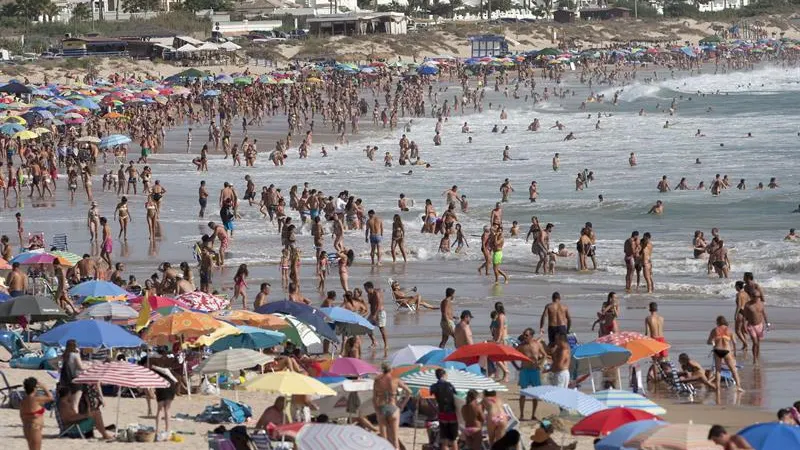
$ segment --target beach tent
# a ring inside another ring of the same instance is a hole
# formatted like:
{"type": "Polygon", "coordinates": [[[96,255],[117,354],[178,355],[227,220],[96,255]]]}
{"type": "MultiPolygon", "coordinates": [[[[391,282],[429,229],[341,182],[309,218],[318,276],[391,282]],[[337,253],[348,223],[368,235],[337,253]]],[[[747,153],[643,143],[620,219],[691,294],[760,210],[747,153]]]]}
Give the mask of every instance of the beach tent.
{"type": "Polygon", "coordinates": [[[204,42],[201,46],[197,47],[197,50],[202,51],[216,51],[220,49],[220,47],[213,43],[209,42],[204,42]]]}
{"type": "Polygon", "coordinates": [[[241,49],[242,47],[232,42],[228,41],[223,43],[219,45],[219,48],[222,49],[229,51],[235,51],[241,49]]]}
{"type": "Polygon", "coordinates": [[[198,49],[190,44],[186,44],[176,49],[177,54],[178,53],[188,53],[196,51],[198,49]]]}

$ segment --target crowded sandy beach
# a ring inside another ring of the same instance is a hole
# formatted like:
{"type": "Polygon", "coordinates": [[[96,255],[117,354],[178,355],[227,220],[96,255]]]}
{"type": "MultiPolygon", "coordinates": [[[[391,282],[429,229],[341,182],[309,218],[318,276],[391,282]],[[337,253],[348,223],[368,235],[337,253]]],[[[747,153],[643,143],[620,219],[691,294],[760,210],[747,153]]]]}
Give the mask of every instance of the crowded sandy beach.
{"type": "Polygon", "coordinates": [[[767,449],[800,448],[800,414],[794,387],[798,318],[797,176],[791,164],[800,134],[795,118],[800,43],[787,38],[755,41],[708,40],[687,45],[627,45],[579,50],[547,47],[502,57],[462,58],[443,56],[409,60],[297,62],[276,71],[177,69],[159,75],[107,71],[52,79],[14,79],[0,86],[0,186],[2,192],[0,312],[3,380],[0,434],[14,448],[120,447],[475,449],[767,449]]]}

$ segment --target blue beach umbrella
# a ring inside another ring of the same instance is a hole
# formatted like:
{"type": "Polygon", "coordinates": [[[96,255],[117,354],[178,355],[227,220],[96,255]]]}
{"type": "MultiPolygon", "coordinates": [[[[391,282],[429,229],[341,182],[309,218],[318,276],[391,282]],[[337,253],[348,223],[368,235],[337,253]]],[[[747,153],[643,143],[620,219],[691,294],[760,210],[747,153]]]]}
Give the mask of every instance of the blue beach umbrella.
{"type": "Polygon", "coordinates": [[[79,320],[58,326],[40,336],[39,341],[43,344],[65,346],[68,340],[75,340],[79,348],[135,348],[140,346],[144,343],[140,338],[121,327],[111,323],[95,320],[79,320]]]}
{"type": "Polygon", "coordinates": [[[235,81],[234,80],[232,76],[225,74],[223,74],[216,77],[215,82],[222,84],[231,84],[235,81]]]}
{"type": "Polygon", "coordinates": [[[80,106],[86,108],[90,110],[99,110],[100,106],[96,103],[90,99],[86,98],[74,102],[78,106],[80,106]]]}
{"type": "Polygon", "coordinates": [[[374,326],[365,318],[347,309],[339,307],[329,307],[327,308],[320,308],[320,311],[327,315],[334,323],[336,332],[345,336],[354,336],[366,334],[370,334],[374,330],[374,326]]]}
{"type": "MultiPolygon", "coordinates": [[[[580,345],[573,350],[572,357],[575,367],[574,372],[577,374],[587,373],[591,374],[593,369],[599,369],[611,367],[617,367],[626,364],[631,355],[631,351],[615,345],[595,342],[591,342],[586,344],[580,345]]],[[[592,390],[595,391],[595,386],[593,377],[591,377],[592,390]]]]}
{"type": "Polygon", "coordinates": [[[416,364],[427,365],[439,365],[445,361],[443,360],[455,350],[449,349],[437,349],[429,352],[423,355],[423,356],[416,360],[416,364]]]}
{"type": "Polygon", "coordinates": [[[13,123],[9,122],[11,123],[6,123],[0,126],[0,133],[10,136],[14,135],[18,132],[25,130],[25,127],[17,123],[13,123]]]}
{"type": "Polygon", "coordinates": [[[126,296],[130,293],[115,284],[101,280],[90,280],[76,285],[69,290],[69,296],[86,297],[107,297],[126,296]]]}
{"type": "Polygon", "coordinates": [[[795,449],[800,448],[800,428],[776,422],[770,423],[763,423],[751,425],[739,431],[738,435],[744,437],[751,446],[757,450],[774,450],[795,449]]]}
{"type": "Polygon", "coordinates": [[[249,326],[236,326],[241,332],[241,334],[225,336],[211,344],[210,349],[215,352],[222,351],[232,348],[258,349],[269,348],[278,345],[286,340],[285,334],[280,332],[249,326]]]}
{"type": "Polygon", "coordinates": [[[422,75],[432,75],[438,73],[438,69],[434,66],[426,65],[425,65],[418,67],[417,72],[422,75]]]}
{"type": "Polygon", "coordinates": [[[304,304],[287,300],[271,302],[256,309],[256,312],[262,314],[270,314],[279,313],[292,315],[299,320],[315,328],[315,332],[321,336],[333,342],[339,342],[338,338],[334,332],[328,324],[330,318],[324,313],[318,309],[304,304]]]}
{"type": "Polygon", "coordinates": [[[212,89],[210,90],[206,90],[202,95],[207,97],[218,96],[222,93],[221,92],[220,90],[212,89]]]}
{"type": "Polygon", "coordinates": [[[529,387],[520,391],[520,395],[538,399],[545,402],[550,403],[583,416],[586,416],[601,410],[608,408],[598,400],[588,395],[576,390],[552,386],[538,386],[536,387],[529,387]]]}
{"type": "Polygon", "coordinates": [[[130,138],[124,135],[117,134],[113,134],[102,139],[98,147],[103,148],[112,147],[125,144],[132,142],[130,138]]]}
{"type": "Polygon", "coordinates": [[[595,450],[634,450],[623,446],[623,443],[629,440],[635,436],[653,428],[666,425],[666,422],[654,420],[645,420],[627,423],[618,428],[594,445],[595,450]]]}

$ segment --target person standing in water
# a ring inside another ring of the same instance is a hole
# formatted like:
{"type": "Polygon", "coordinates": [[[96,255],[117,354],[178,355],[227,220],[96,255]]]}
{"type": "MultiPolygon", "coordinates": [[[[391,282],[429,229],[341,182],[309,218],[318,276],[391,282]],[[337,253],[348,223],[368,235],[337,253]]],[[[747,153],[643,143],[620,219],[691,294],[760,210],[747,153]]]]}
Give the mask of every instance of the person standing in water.
{"type": "Polygon", "coordinates": [[[381,265],[381,251],[380,244],[383,238],[383,221],[376,215],[374,210],[368,210],[368,216],[369,218],[366,225],[365,234],[365,242],[370,243],[370,254],[372,265],[376,265],[376,256],[377,258],[377,265],[381,265]]]}

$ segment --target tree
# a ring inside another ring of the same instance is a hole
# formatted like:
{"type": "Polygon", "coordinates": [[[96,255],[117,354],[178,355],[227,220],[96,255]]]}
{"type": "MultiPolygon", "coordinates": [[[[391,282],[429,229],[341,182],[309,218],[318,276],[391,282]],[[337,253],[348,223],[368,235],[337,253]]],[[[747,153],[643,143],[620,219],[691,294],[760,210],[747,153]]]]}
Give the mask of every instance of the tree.
{"type": "Polygon", "coordinates": [[[185,10],[193,12],[198,12],[196,11],[211,9],[215,11],[223,11],[232,10],[233,8],[231,1],[227,0],[184,0],[183,4],[180,7],[185,10]]]}
{"type": "Polygon", "coordinates": [[[79,3],[72,9],[72,16],[71,20],[78,22],[86,21],[90,19],[92,14],[88,3],[79,3]]]}
{"type": "Polygon", "coordinates": [[[47,18],[47,22],[53,22],[55,18],[60,14],[60,8],[51,1],[43,7],[42,11],[42,15],[47,18]]]}
{"type": "Polygon", "coordinates": [[[44,14],[45,9],[51,4],[50,0],[16,0],[15,3],[10,3],[5,5],[2,10],[3,15],[25,19],[29,22],[35,20],[40,16],[44,14]]]}
{"type": "Polygon", "coordinates": [[[156,11],[160,9],[161,4],[160,0],[123,0],[121,8],[126,12],[130,13],[134,13],[150,11],[156,11]]]}

